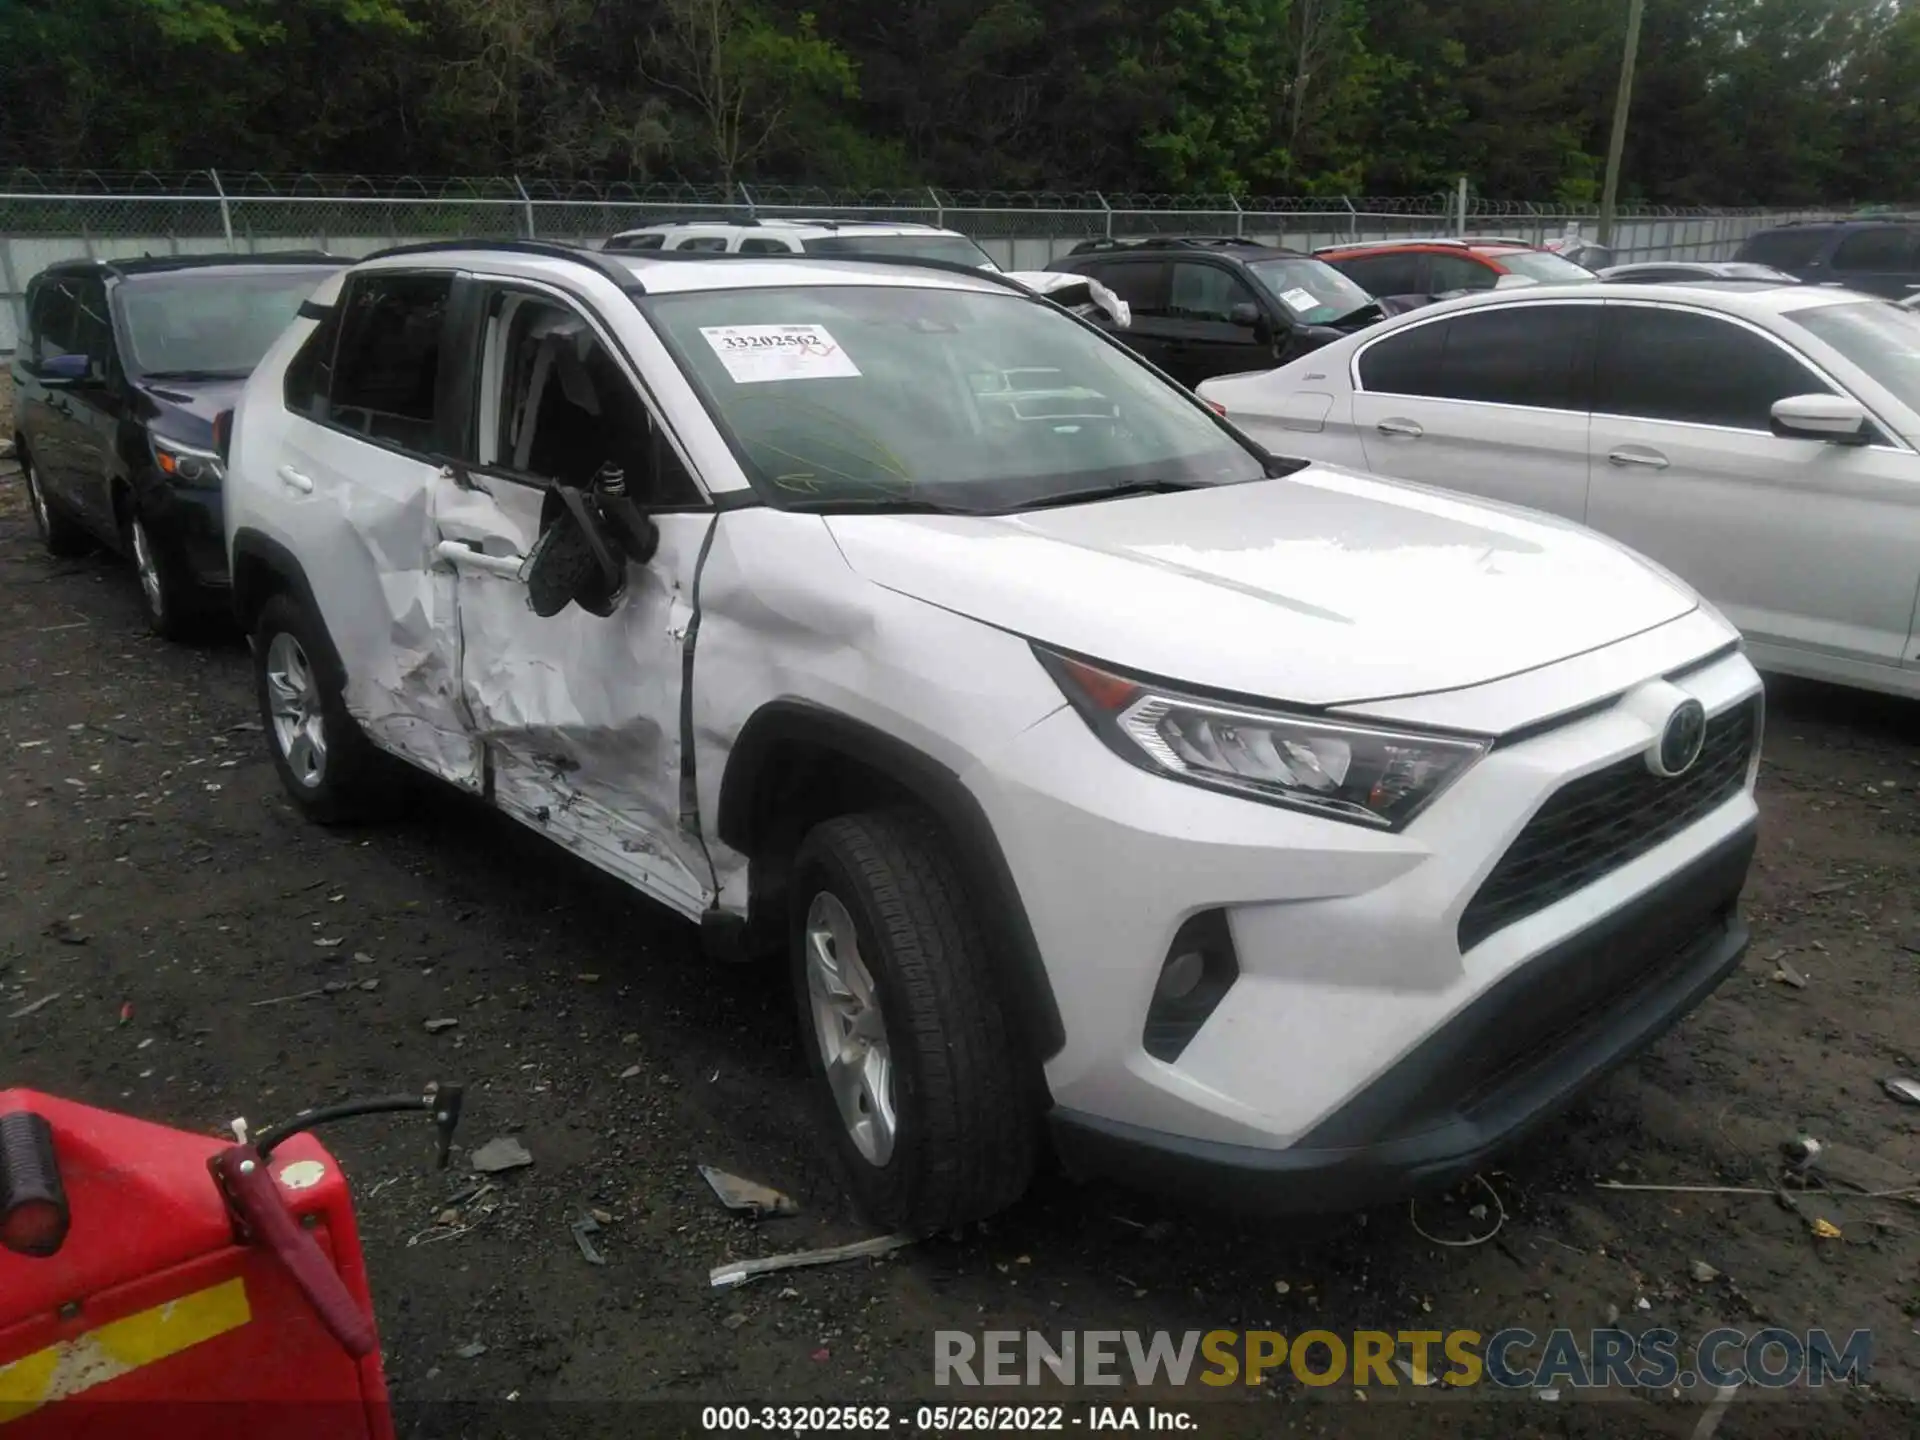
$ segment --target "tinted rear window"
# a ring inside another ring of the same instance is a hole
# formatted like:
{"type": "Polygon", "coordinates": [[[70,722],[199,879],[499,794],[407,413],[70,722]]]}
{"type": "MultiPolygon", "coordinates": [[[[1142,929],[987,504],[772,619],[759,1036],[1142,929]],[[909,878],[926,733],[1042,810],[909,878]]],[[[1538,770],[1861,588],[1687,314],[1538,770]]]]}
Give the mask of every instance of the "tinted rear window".
{"type": "Polygon", "coordinates": [[[1478,311],[1423,325],[1384,340],[1367,350],[1360,361],[1361,382],[1368,391],[1538,408],[1583,411],[1587,406],[1585,377],[1590,371],[1597,306],[1527,305],[1478,311]]]}
{"type": "Polygon", "coordinates": [[[1749,238],[1741,245],[1737,259],[1789,269],[1806,266],[1817,258],[1832,233],[1828,227],[1792,227],[1759,232],[1749,238]]]}

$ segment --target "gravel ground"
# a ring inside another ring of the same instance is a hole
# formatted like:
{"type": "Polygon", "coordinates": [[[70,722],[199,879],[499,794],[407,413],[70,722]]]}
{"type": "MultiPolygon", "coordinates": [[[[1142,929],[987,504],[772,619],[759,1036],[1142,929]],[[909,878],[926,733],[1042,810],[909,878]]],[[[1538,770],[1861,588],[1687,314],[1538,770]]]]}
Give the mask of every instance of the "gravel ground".
{"type": "MultiPolygon", "coordinates": [[[[1875,1332],[1875,1385],[1811,1402],[1733,1405],[1717,1435],[1908,1433],[1920,1387],[1920,1211],[1896,1201],[1807,1197],[1796,1215],[1767,1197],[1598,1190],[1596,1181],[1770,1186],[1781,1141],[1803,1131],[1826,1141],[1837,1170],[1884,1189],[1920,1176],[1920,1116],[1881,1093],[1880,1078],[1920,1065],[1920,707],[1810,686],[1771,685],[1761,857],[1747,899],[1757,941],[1745,965],[1703,1009],[1488,1179],[1508,1218],[1490,1244],[1448,1249],[1419,1236],[1404,1206],[1325,1222],[1226,1223],[1053,1177],[998,1222],[899,1254],[713,1292],[706,1271],[719,1261],[861,1238],[804,1123],[789,997],[778,973],[704,963],[688,928],[474,803],[422,786],[403,817],[375,830],[328,832],[303,823],[282,799],[255,720],[245,647],[232,638],[181,648],[143,634],[130,574],[102,558],[52,562],[36,545],[16,475],[0,478],[0,774],[0,1077],[200,1131],[441,1077],[470,1086],[463,1145],[518,1135],[537,1161],[435,1223],[474,1180],[430,1168],[430,1128],[410,1118],[355,1121],[325,1133],[353,1178],[394,1391],[399,1400],[870,1401],[930,1397],[935,1328],[1326,1329],[1666,1325],[1691,1338],[1719,1324],[1875,1332]],[[796,1197],[801,1215],[752,1225],[720,1210],[695,1171],[704,1162],[762,1179],[796,1197]],[[568,1227],[590,1209],[605,1212],[603,1268],[583,1261],[568,1227]],[[264,1005],[338,980],[344,991],[264,1005]]],[[[1209,1408],[1204,1433],[1693,1435],[1704,1395],[1499,1409],[1460,1398],[1385,1411],[1284,1379],[1253,1405],[1209,1408]]],[[[1431,1235],[1472,1236],[1479,1189],[1421,1205],[1431,1235]]]]}

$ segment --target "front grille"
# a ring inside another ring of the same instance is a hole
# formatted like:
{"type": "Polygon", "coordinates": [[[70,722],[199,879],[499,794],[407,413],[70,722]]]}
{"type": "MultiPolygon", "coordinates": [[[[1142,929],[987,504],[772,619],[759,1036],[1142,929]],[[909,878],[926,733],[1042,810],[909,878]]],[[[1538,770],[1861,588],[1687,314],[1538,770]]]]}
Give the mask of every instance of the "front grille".
{"type": "Polygon", "coordinates": [[[1638,754],[1569,783],[1549,798],[1511,845],[1465,909],[1457,931],[1462,952],[1501,929],[1585,887],[1651,849],[1735,795],[1742,787],[1758,733],[1761,701],[1757,698],[1710,719],[1699,759],[1686,774],[1669,780],[1652,774],[1638,754]]]}

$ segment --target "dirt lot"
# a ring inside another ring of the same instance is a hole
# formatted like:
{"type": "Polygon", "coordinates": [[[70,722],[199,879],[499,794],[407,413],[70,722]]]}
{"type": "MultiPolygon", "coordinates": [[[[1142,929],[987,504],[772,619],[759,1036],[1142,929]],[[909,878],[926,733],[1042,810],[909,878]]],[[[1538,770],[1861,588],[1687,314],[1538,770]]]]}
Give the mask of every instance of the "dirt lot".
{"type": "MultiPolygon", "coordinates": [[[[1757,939],[1747,963],[1700,1012],[1489,1180],[1509,1218],[1491,1244],[1449,1249],[1420,1238],[1402,1207],[1325,1223],[1229,1224],[1157,1206],[1124,1192],[1048,1178],[1022,1208],[974,1234],[934,1239],[896,1256],[713,1292],[707,1268],[726,1259],[859,1238],[803,1122],[787,996],[777,975],[703,963],[688,929],[472,803],[424,789],[406,818],[374,831],[322,832],[284,804],[258,734],[242,644],[171,647],[142,633],[130,574],[102,558],[54,563],[37,547],[16,475],[0,480],[0,927],[0,1083],[25,1083],[197,1130],[443,1077],[471,1086],[464,1143],[517,1134],[537,1159],[450,1226],[435,1218],[473,1179],[430,1169],[430,1131],[417,1120],[356,1121],[326,1134],[354,1178],[395,1394],[401,1401],[900,1400],[931,1397],[935,1328],[1528,1328],[1664,1325],[1693,1338],[1717,1324],[1874,1331],[1875,1386],[1815,1402],[1732,1405],[1717,1435],[1909,1433],[1920,1384],[1920,1210],[1896,1201],[1806,1197],[1797,1216],[1767,1197],[1598,1190],[1596,1181],[1771,1186],[1782,1140],[1804,1131],[1826,1141],[1837,1167],[1880,1189],[1920,1174],[1920,1114],[1881,1093],[1883,1075],[1920,1072],[1920,708],[1809,686],[1774,686],[1763,780],[1764,842],[1748,905],[1757,939]],[[761,1178],[798,1198],[803,1214],[754,1226],[720,1211],[694,1169],[702,1161],[761,1178]],[[585,1263],[567,1228],[589,1207],[607,1211],[604,1268],[585,1263]],[[341,979],[344,992],[261,1006],[341,979]],[[1831,1218],[1843,1237],[1815,1239],[1813,1219],[1831,1218]]],[[[1256,1406],[1210,1407],[1202,1433],[1579,1434],[1694,1435],[1704,1395],[1580,1404],[1454,1396],[1392,1411],[1284,1378],[1256,1406]]],[[[1431,1234],[1472,1236],[1479,1191],[1420,1208],[1431,1234]]]]}

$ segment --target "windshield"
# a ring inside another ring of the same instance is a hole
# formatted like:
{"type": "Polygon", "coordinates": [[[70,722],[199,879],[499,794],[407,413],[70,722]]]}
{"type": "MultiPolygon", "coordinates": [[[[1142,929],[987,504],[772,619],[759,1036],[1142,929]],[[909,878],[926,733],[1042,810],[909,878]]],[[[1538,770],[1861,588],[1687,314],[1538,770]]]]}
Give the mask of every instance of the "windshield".
{"type": "Polygon", "coordinates": [[[1186,394],[1162,380],[1121,348],[1058,310],[1014,293],[898,286],[817,286],[699,292],[649,297],[640,302],[726,434],[757,490],[780,505],[928,506],[978,512],[1010,509],[1106,487],[1215,485],[1262,478],[1266,468],[1186,394]]]}
{"type": "Polygon", "coordinates": [[[116,298],[124,329],[128,369],[138,374],[246,377],[295,316],[298,308],[333,268],[276,266],[268,268],[168,272],[129,279],[116,288],[116,298]]]}
{"type": "Polygon", "coordinates": [[[805,243],[807,251],[824,254],[872,254],[954,262],[996,272],[999,268],[987,253],[971,239],[960,235],[928,234],[885,234],[867,235],[849,233],[808,239],[805,243]]]}
{"type": "Polygon", "coordinates": [[[1914,411],[1920,411],[1920,315],[1888,301],[1864,301],[1812,307],[1785,312],[1784,317],[1825,342],[1914,411]]]}
{"type": "Polygon", "coordinates": [[[1287,257],[1249,262],[1248,267],[1264,287],[1279,300],[1295,318],[1305,323],[1324,323],[1344,316],[1374,303],[1374,297],[1355,282],[1325,262],[1307,257],[1287,257]]]}
{"type": "Polygon", "coordinates": [[[1542,251],[1522,251],[1496,255],[1497,262],[1509,271],[1537,283],[1574,283],[1598,280],[1597,276],[1591,271],[1560,256],[1542,251]]]}

